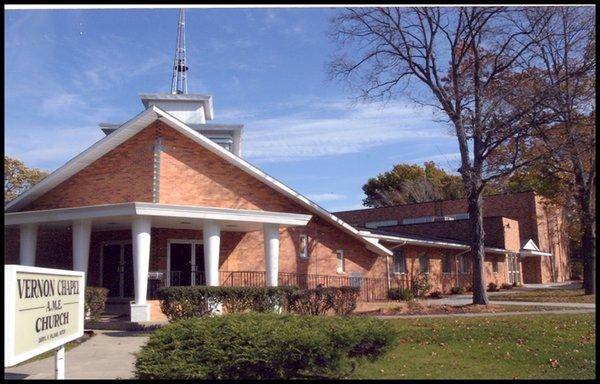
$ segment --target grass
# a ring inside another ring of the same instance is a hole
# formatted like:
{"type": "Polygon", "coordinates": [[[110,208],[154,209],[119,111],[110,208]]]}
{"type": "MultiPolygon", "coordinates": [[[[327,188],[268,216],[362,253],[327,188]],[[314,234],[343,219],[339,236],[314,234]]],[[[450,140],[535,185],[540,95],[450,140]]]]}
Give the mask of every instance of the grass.
{"type": "Polygon", "coordinates": [[[558,310],[566,308],[538,305],[527,306],[523,305],[498,304],[482,305],[469,304],[457,306],[432,304],[426,305],[415,302],[394,303],[382,308],[361,312],[358,314],[369,315],[424,315],[447,314],[480,313],[524,312],[537,311],[558,310]]]}
{"type": "Polygon", "coordinates": [[[397,345],[379,360],[360,363],[352,378],[411,379],[511,379],[515,378],[558,379],[595,379],[595,314],[566,314],[562,315],[534,315],[469,318],[442,318],[388,319],[400,333],[397,345]]]}
{"type": "Polygon", "coordinates": [[[531,290],[521,290],[511,293],[489,296],[490,300],[507,301],[558,302],[581,303],[595,303],[595,295],[584,295],[584,289],[533,289],[531,290]]]}

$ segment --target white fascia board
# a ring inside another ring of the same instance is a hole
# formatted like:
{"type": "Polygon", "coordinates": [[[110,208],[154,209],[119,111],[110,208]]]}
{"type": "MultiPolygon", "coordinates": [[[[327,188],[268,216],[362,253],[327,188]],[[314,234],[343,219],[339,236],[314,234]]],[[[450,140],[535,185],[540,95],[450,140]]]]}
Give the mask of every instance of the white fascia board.
{"type": "Polygon", "coordinates": [[[523,257],[542,256],[552,256],[552,253],[545,252],[541,251],[537,251],[524,249],[521,249],[519,252],[520,256],[523,257]]]}
{"type": "Polygon", "coordinates": [[[96,160],[134,135],[139,131],[157,119],[158,115],[154,109],[147,109],[125,123],[111,134],[104,137],[82,152],[73,158],[29,189],[20,195],[5,206],[5,212],[10,212],[21,208],[28,203],[34,200],[89,165],[96,160]]]}
{"type": "MultiPolygon", "coordinates": [[[[368,231],[360,231],[366,238],[372,238],[386,241],[394,243],[403,243],[412,245],[416,245],[428,247],[455,249],[469,250],[470,246],[462,244],[449,242],[430,240],[423,240],[399,236],[376,234],[374,234],[368,231]]],[[[483,251],[490,253],[499,253],[503,254],[510,253],[516,253],[516,252],[500,248],[490,247],[485,247],[483,251]]]]}
{"type": "Polygon", "coordinates": [[[135,215],[135,203],[123,203],[119,204],[112,204],[92,206],[46,210],[29,211],[23,212],[5,213],[4,217],[5,221],[5,225],[16,225],[34,223],[42,223],[68,221],[75,220],[101,218],[105,217],[126,216],[135,215]]]}
{"type": "Polygon", "coordinates": [[[372,251],[381,255],[392,255],[392,251],[381,245],[372,243],[366,240],[356,229],[327,211],[318,205],[257,168],[243,159],[228,151],[172,116],[158,108],[153,106],[157,113],[163,116],[159,119],[162,121],[215,154],[226,160],[231,164],[260,180],[272,188],[289,197],[304,207],[338,227],[362,242],[368,247],[373,244],[372,251]]]}
{"type": "Polygon", "coordinates": [[[139,215],[186,218],[193,218],[209,220],[245,222],[277,224],[287,226],[304,226],[311,220],[311,215],[264,211],[221,208],[158,204],[150,203],[135,203],[135,213],[139,215]]]}
{"type": "Polygon", "coordinates": [[[155,203],[132,202],[134,203],[125,203],[45,210],[9,213],[5,213],[5,225],[13,225],[70,221],[75,220],[137,215],[184,218],[194,218],[210,220],[277,224],[287,226],[304,226],[310,221],[311,215],[264,211],[244,210],[221,208],[155,204],[155,203]]]}

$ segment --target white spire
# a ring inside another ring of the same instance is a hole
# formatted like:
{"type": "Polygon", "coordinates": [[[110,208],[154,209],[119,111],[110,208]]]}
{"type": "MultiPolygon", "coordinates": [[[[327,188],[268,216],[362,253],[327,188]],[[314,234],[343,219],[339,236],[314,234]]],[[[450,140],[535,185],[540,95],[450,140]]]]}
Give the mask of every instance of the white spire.
{"type": "Polygon", "coordinates": [[[179,18],[177,39],[177,43],[174,62],[173,71],[171,93],[174,94],[187,94],[187,87],[186,72],[188,68],[186,64],[185,37],[185,17],[184,8],[180,9],[179,18]]]}

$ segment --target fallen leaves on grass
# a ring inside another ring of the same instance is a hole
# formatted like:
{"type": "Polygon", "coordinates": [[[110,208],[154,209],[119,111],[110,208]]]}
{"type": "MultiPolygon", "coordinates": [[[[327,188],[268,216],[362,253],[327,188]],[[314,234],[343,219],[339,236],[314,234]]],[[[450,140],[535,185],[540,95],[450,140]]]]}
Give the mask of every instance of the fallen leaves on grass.
{"type": "Polygon", "coordinates": [[[549,362],[550,366],[553,368],[557,368],[559,367],[559,363],[557,359],[551,358],[550,357],[549,362]]]}

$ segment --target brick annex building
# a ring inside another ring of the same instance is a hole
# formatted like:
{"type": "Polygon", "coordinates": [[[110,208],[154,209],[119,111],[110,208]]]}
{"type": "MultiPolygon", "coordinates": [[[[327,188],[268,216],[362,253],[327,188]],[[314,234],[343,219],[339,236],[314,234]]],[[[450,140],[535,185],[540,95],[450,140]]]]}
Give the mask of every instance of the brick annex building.
{"type": "MultiPolygon", "coordinates": [[[[505,268],[509,268],[511,273],[518,274],[521,270],[523,283],[537,283],[562,282],[570,279],[570,266],[568,252],[569,242],[565,226],[564,211],[533,192],[518,193],[488,196],[484,198],[484,226],[486,246],[508,250],[505,268]]],[[[355,227],[362,228],[361,232],[378,236],[382,241],[389,236],[412,238],[416,236],[430,240],[434,239],[466,243],[470,241],[470,227],[467,201],[463,199],[454,199],[387,207],[357,210],[334,213],[355,227]]],[[[407,251],[406,256],[411,260],[408,264],[413,264],[420,254],[407,251]]],[[[470,270],[470,265],[459,266],[459,271],[470,270]]],[[[403,254],[402,248],[396,248],[395,254],[403,254]]],[[[436,263],[435,268],[442,269],[444,263],[436,263]]],[[[444,274],[440,269],[433,274],[439,276],[444,274]]],[[[520,278],[510,276],[511,282],[520,278]]],[[[488,281],[492,274],[487,271],[488,281]]]]}

